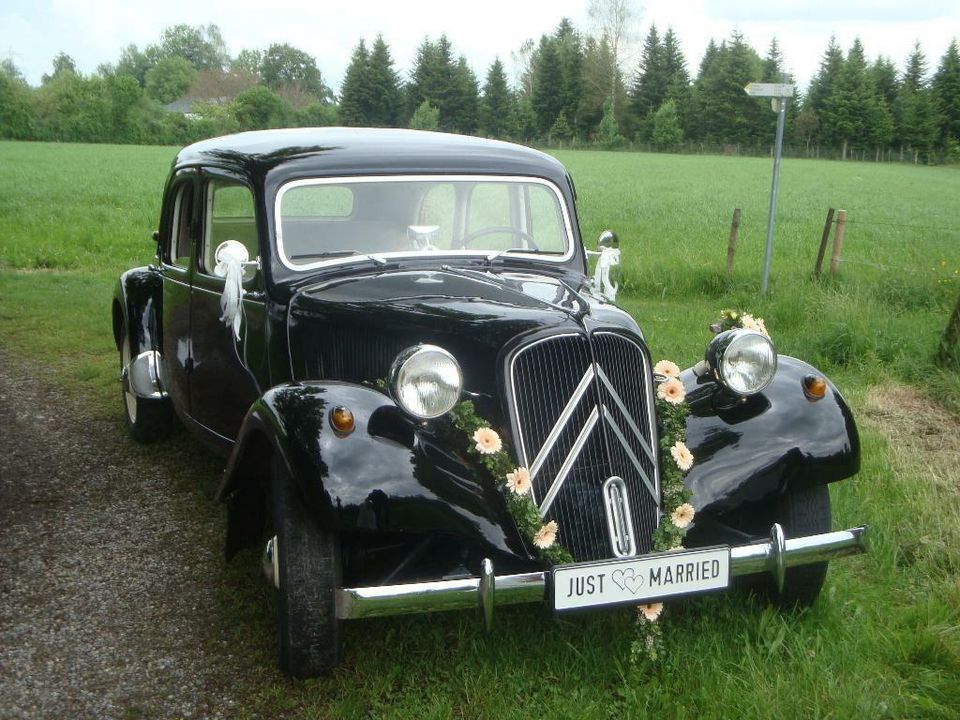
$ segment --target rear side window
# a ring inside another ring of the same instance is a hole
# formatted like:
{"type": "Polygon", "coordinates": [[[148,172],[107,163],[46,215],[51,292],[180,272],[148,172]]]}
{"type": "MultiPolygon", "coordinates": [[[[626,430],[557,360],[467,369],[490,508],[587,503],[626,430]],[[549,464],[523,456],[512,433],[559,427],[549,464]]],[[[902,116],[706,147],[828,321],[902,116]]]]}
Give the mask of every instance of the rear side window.
{"type": "Polygon", "coordinates": [[[167,262],[178,267],[185,268],[189,266],[192,253],[191,231],[193,196],[193,185],[189,182],[184,182],[176,192],[173,211],[171,232],[168,246],[165,253],[167,262]]]}
{"type": "MultiPolygon", "coordinates": [[[[206,197],[206,215],[202,256],[203,260],[203,269],[206,274],[212,274],[216,264],[215,255],[217,247],[226,240],[235,240],[241,242],[246,248],[251,260],[257,258],[259,254],[253,196],[250,190],[242,184],[217,179],[208,182],[206,197]]],[[[253,277],[253,267],[245,269],[245,277],[253,277]]]]}

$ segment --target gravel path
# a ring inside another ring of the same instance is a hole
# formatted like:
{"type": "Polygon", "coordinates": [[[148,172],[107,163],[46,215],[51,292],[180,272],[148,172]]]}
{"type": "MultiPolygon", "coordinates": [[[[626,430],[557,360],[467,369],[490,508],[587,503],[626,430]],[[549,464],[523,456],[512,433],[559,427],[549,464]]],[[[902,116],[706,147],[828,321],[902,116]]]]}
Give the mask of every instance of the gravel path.
{"type": "Polygon", "coordinates": [[[0,354],[0,718],[138,718],[221,717],[231,715],[237,670],[228,649],[210,641],[211,629],[224,624],[217,600],[218,579],[222,573],[221,514],[209,508],[197,510],[195,495],[175,491],[170,476],[126,436],[116,421],[92,419],[81,403],[67,401],[42,386],[39,371],[0,354]]]}

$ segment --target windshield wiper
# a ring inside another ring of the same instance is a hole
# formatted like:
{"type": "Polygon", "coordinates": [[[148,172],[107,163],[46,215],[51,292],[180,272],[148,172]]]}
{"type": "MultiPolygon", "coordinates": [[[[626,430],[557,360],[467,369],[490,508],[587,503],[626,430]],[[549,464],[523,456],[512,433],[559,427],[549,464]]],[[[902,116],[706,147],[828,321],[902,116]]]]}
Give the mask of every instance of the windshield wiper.
{"type": "Polygon", "coordinates": [[[555,253],[546,253],[537,248],[527,248],[512,247],[492,252],[485,257],[485,262],[487,265],[491,265],[495,259],[509,253],[540,254],[557,254],[555,253]]]}
{"type": "Polygon", "coordinates": [[[326,252],[306,253],[298,254],[290,256],[289,260],[319,259],[345,257],[355,257],[362,259],[370,260],[380,265],[387,265],[388,263],[386,259],[376,255],[361,253],[357,251],[324,251],[326,252]]]}

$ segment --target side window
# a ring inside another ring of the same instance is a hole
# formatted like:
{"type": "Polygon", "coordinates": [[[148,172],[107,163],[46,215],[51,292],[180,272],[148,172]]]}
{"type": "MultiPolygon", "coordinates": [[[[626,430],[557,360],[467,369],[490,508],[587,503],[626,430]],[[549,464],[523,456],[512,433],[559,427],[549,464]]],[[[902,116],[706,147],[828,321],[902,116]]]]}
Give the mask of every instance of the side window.
{"type": "MultiPolygon", "coordinates": [[[[215,253],[218,246],[226,240],[236,240],[246,246],[250,260],[257,258],[259,254],[253,195],[246,186],[225,180],[215,179],[207,183],[206,192],[205,222],[201,257],[203,272],[211,276],[216,265],[215,253]]],[[[247,267],[244,273],[246,279],[252,278],[255,271],[253,267],[247,267]]]]}
{"type": "Polygon", "coordinates": [[[191,230],[193,195],[193,186],[189,181],[181,184],[176,192],[172,217],[171,232],[164,254],[166,262],[185,269],[189,266],[191,257],[191,230]]]}

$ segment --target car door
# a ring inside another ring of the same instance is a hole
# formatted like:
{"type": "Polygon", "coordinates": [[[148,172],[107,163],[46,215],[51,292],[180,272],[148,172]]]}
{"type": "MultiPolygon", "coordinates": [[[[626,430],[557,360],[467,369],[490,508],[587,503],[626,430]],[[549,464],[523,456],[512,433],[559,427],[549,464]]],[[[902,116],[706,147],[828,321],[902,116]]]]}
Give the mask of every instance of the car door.
{"type": "Polygon", "coordinates": [[[245,244],[251,261],[259,257],[259,234],[253,193],[247,185],[227,173],[203,171],[198,246],[191,290],[190,321],[192,368],[190,379],[190,405],[192,418],[224,440],[235,440],[247,410],[261,393],[260,385],[267,383],[264,336],[265,312],[262,274],[252,265],[244,271],[244,297],[241,304],[240,338],[236,337],[232,326],[222,321],[221,299],[226,281],[215,274],[217,247],[226,240],[235,240],[245,244]]]}
{"type": "Polygon", "coordinates": [[[161,220],[160,266],[162,277],[162,323],[161,340],[163,383],[178,413],[189,415],[189,377],[191,366],[190,339],[190,316],[191,276],[197,232],[197,200],[199,188],[199,176],[196,170],[188,169],[176,172],[166,195],[166,202],[161,220]]]}

